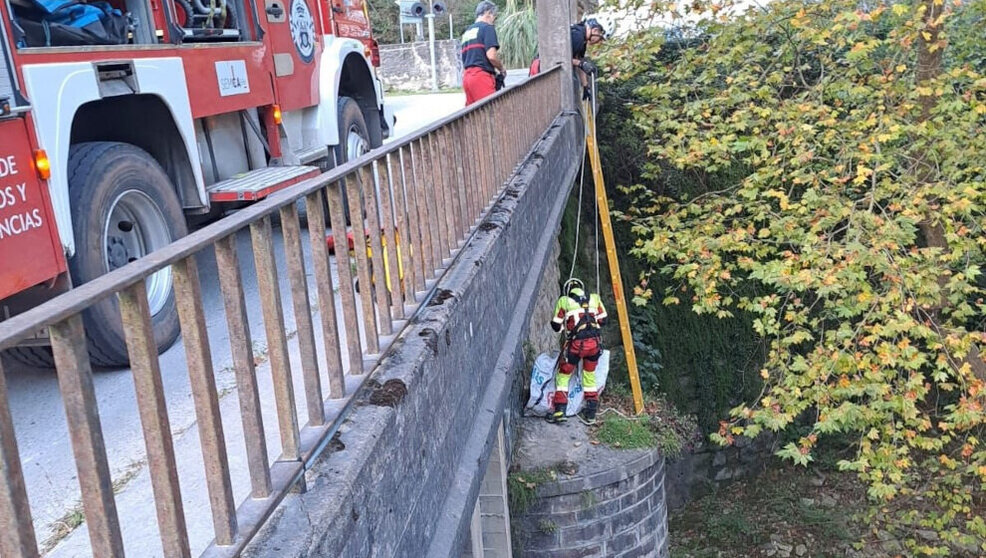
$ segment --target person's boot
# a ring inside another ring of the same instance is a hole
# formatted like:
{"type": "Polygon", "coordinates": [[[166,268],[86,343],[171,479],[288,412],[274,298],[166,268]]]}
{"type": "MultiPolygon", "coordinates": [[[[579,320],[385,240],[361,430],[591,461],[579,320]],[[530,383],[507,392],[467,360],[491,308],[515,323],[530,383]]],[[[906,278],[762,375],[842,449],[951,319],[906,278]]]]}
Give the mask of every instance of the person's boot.
{"type": "Polygon", "coordinates": [[[586,425],[593,425],[596,421],[596,414],[598,405],[598,401],[594,399],[587,399],[584,407],[580,413],[580,418],[586,425]]]}
{"type": "Polygon", "coordinates": [[[548,422],[553,423],[562,423],[567,421],[566,411],[567,405],[566,403],[556,403],[555,406],[554,411],[550,413],[547,417],[548,422]]]}

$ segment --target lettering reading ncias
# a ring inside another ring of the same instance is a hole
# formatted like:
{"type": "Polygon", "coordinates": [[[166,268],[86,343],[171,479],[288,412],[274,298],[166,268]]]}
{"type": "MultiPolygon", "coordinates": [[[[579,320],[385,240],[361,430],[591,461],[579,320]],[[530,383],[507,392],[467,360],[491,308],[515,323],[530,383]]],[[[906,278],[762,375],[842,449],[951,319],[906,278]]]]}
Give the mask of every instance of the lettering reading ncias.
{"type": "MultiPolygon", "coordinates": [[[[43,224],[41,209],[36,207],[32,208],[28,203],[27,194],[27,182],[4,186],[0,184],[0,240],[22,234],[33,229],[41,228],[43,224]],[[24,206],[20,208],[16,206],[24,206]]],[[[0,179],[18,175],[17,162],[13,156],[0,156],[0,179]]]]}
{"type": "Polygon", "coordinates": [[[0,240],[9,237],[18,235],[33,229],[40,228],[43,223],[40,209],[36,208],[22,213],[16,213],[10,216],[0,217],[0,240]]]}

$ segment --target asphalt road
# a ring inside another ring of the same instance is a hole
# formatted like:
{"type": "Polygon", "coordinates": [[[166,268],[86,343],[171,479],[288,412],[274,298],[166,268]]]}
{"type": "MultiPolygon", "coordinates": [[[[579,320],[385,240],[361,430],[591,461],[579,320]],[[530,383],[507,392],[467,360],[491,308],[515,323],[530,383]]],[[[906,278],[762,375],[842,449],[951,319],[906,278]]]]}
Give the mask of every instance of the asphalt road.
{"type": "MultiPolygon", "coordinates": [[[[55,556],[82,556],[90,554],[85,524],[75,528],[81,519],[80,495],[65,415],[54,371],[30,369],[5,361],[10,402],[38,541],[55,556]]],[[[134,385],[129,370],[105,370],[96,372],[94,379],[102,427],[121,518],[127,555],[148,557],[161,555],[142,432],[136,405],[134,385]]],[[[213,536],[193,401],[181,341],[159,357],[179,469],[184,506],[194,555],[200,553],[213,536]]],[[[216,381],[219,390],[231,470],[235,472],[233,480],[235,500],[239,503],[249,492],[236,391],[229,344],[215,258],[210,249],[197,256],[216,381]]],[[[262,317],[248,231],[239,232],[237,239],[252,338],[254,344],[268,443],[268,452],[273,460],[280,451],[262,317]]],[[[389,97],[388,102],[394,105],[397,117],[396,138],[412,132],[463,107],[465,94],[459,93],[389,97]]],[[[288,332],[295,328],[280,230],[275,223],[275,245],[285,322],[288,332]]],[[[295,375],[299,425],[308,422],[297,360],[296,339],[289,341],[295,375]]],[[[311,269],[307,270],[312,308],[317,308],[311,269]]],[[[316,340],[320,339],[319,320],[315,317],[316,340]]],[[[514,82],[527,72],[516,72],[509,81],[514,82]]],[[[304,243],[307,255],[309,248],[307,234],[304,243]]],[[[323,371],[323,387],[328,385],[323,371]]]]}

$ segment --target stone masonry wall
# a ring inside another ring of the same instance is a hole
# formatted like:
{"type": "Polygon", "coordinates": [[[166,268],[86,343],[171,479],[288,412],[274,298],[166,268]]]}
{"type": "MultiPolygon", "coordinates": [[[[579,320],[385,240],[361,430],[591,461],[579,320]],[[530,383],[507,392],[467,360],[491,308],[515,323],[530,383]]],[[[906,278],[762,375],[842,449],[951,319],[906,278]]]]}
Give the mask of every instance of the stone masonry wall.
{"type": "Polygon", "coordinates": [[[690,452],[686,452],[673,461],[667,463],[667,499],[668,509],[672,511],[679,509],[691,501],[707,494],[732,480],[753,477],[764,471],[768,461],[776,450],[775,438],[766,433],[753,440],[739,436],[731,447],[722,447],[705,440],[690,452]]]}
{"type": "MultiPolygon", "coordinates": [[[[410,91],[430,89],[432,84],[431,73],[430,50],[428,41],[400,44],[380,45],[381,66],[377,70],[386,90],[393,91],[410,91]]],[[[456,88],[461,86],[463,72],[458,40],[453,40],[435,41],[437,75],[440,88],[456,88]]]]}
{"type": "Polygon", "coordinates": [[[524,367],[523,341],[528,338],[527,326],[577,167],[581,128],[574,115],[563,114],[556,120],[512,178],[482,224],[459,251],[456,261],[438,283],[434,296],[399,335],[365,387],[356,394],[356,406],[327,450],[306,474],[308,492],[288,495],[243,556],[297,558],[313,556],[444,558],[457,555],[469,533],[470,521],[499,424],[508,416],[508,393],[524,367]]]}
{"type": "MultiPolygon", "coordinates": [[[[537,487],[537,501],[528,509],[514,517],[514,545],[522,558],[565,558],[588,557],[627,558],[633,557],[666,558],[668,553],[667,509],[665,504],[664,479],[665,475],[664,458],[657,449],[626,451],[599,448],[589,458],[592,469],[569,476],[559,472],[560,479],[537,487]]],[[[561,427],[551,426],[557,433],[561,427]]]]}

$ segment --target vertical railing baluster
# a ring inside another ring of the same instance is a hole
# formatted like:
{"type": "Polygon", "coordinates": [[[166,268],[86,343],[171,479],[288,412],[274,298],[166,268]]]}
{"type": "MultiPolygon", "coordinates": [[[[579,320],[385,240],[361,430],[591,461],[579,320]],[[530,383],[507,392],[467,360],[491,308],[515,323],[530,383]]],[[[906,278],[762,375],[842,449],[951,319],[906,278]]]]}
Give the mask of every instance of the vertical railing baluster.
{"type": "Polygon", "coordinates": [[[296,405],[284,321],[276,261],[274,255],[273,236],[270,217],[266,216],[250,225],[251,236],[254,260],[271,368],[282,453],[280,458],[286,461],[296,461],[300,459],[300,439],[296,405]]]}
{"type": "Polygon", "coordinates": [[[449,227],[450,231],[449,246],[450,253],[458,248],[460,240],[464,237],[462,230],[461,196],[457,195],[460,183],[459,178],[460,161],[452,133],[453,124],[442,127],[439,131],[441,141],[442,151],[445,155],[444,176],[444,188],[443,192],[449,212],[449,227]]]}
{"type": "Polygon", "coordinates": [[[216,241],[215,250],[234,371],[236,377],[237,391],[251,483],[251,497],[264,499],[270,495],[272,488],[269,470],[267,451],[249,322],[236,242],[238,236],[234,233],[216,241]]]}
{"type": "Polygon", "coordinates": [[[473,212],[470,218],[473,223],[478,222],[486,206],[486,199],[484,181],[486,174],[486,160],[489,155],[483,150],[483,146],[479,140],[479,127],[482,120],[483,108],[473,113],[469,121],[469,150],[472,154],[473,168],[473,177],[471,187],[473,199],[473,212]]]}
{"type": "Polygon", "coordinates": [[[445,157],[441,152],[438,131],[428,135],[427,145],[432,179],[430,183],[429,194],[433,202],[435,221],[438,226],[439,249],[436,270],[444,267],[444,261],[449,256],[450,236],[451,232],[448,226],[448,211],[445,204],[444,187],[444,175],[445,157]]]}
{"type": "Polygon", "coordinates": [[[287,267],[287,273],[291,290],[304,390],[309,424],[313,426],[323,425],[325,419],[313,324],[302,243],[300,225],[295,204],[288,204],[279,210],[287,267]]]}
{"type": "Polygon", "coordinates": [[[484,155],[478,150],[476,127],[478,121],[479,111],[471,113],[466,123],[467,149],[467,160],[469,164],[469,171],[470,179],[467,185],[470,195],[470,210],[467,219],[467,223],[470,227],[476,224],[482,210],[482,196],[481,192],[482,180],[482,172],[484,155]]]}
{"type": "Polygon", "coordinates": [[[408,193],[408,179],[405,175],[403,161],[405,154],[405,149],[401,148],[389,155],[387,161],[388,169],[393,187],[395,224],[395,235],[399,249],[397,256],[398,268],[403,274],[401,281],[400,297],[401,309],[400,317],[404,317],[403,307],[405,302],[416,303],[417,277],[417,261],[420,245],[410,224],[411,220],[412,208],[408,193]]]}
{"type": "Polygon", "coordinates": [[[471,227],[476,224],[482,210],[482,197],[481,192],[482,178],[483,154],[479,151],[477,143],[476,125],[480,109],[470,114],[465,122],[466,138],[466,159],[468,163],[468,171],[470,178],[466,186],[469,192],[470,208],[467,218],[467,225],[471,227]]]}
{"type": "Polygon", "coordinates": [[[190,256],[173,265],[174,289],[196,415],[217,544],[227,545],[232,543],[237,531],[236,509],[231,486],[228,461],[209,342],[202,305],[201,286],[195,256],[190,256]]]}
{"type": "Polygon", "coordinates": [[[142,426],[163,552],[167,557],[189,557],[190,552],[174,450],[157,349],[144,282],[139,282],[120,292],[119,299],[121,315],[135,388],[139,414],[142,426]]]}
{"type": "Polygon", "coordinates": [[[49,328],[59,387],[63,400],[82,496],[83,504],[93,555],[103,557],[122,557],[124,553],[120,527],[95,395],[91,367],[81,315],[76,314],[49,328]]]}
{"type": "Polygon", "coordinates": [[[429,276],[428,269],[431,255],[430,232],[425,206],[423,206],[419,180],[421,161],[419,144],[412,142],[402,151],[402,163],[404,170],[405,184],[410,210],[407,219],[414,242],[414,248],[413,260],[416,265],[416,281],[413,290],[422,291],[426,290],[426,282],[429,276]]]}
{"type": "Polygon", "coordinates": [[[379,183],[379,203],[381,218],[381,225],[384,248],[383,254],[389,287],[391,308],[391,315],[395,320],[404,318],[403,303],[404,280],[403,276],[407,271],[402,263],[398,263],[402,254],[402,247],[398,238],[402,235],[395,220],[397,212],[394,207],[399,207],[397,188],[399,177],[394,176],[390,153],[379,161],[378,169],[379,183]]]}
{"type": "Polygon", "coordinates": [[[308,219],[309,238],[311,246],[313,267],[317,291],[323,346],[327,367],[329,396],[334,399],[345,397],[345,382],[341,356],[340,340],[337,321],[334,290],[326,240],[326,225],[323,200],[323,190],[317,190],[306,196],[305,202],[308,219]]]}
{"type": "MultiPolygon", "coordinates": [[[[341,177],[338,181],[330,185],[327,190],[330,217],[334,242],[334,254],[339,281],[339,291],[341,300],[349,366],[349,374],[363,374],[362,344],[360,330],[351,260],[348,247],[345,204],[343,200],[346,192],[345,177],[341,177]]],[[[365,338],[371,338],[368,330],[365,338]]]]}
{"type": "MultiPolygon", "coordinates": [[[[346,185],[353,240],[353,249],[356,261],[360,300],[362,309],[362,317],[368,352],[372,354],[379,354],[379,335],[373,299],[373,284],[367,252],[368,248],[367,239],[368,227],[363,215],[375,210],[368,204],[364,207],[365,196],[361,191],[373,186],[366,181],[362,181],[354,174],[346,178],[346,185]]],[[[360,169],[365,170],[365,166],[360,169]]]]}
{"type": "Polygon", "coordinates": [[[456,187],[453,191],[453,199],[457,201],[459,206],[460,234],[459,239],[464,238],[469,232],[473,223],[472,215],[473,195],[471,190],[472,174],[472,167],[469,150],[469,125],[470,113],[451,125],[450,130],[453,140],[453,151],[456,157],[456,187]]]}
{"type": "Polygon", "coordinates": [[[415,195],[421,219],[420,224],[425,244],[423,280],[426,282],[434,278],[438,265],[438,257],[439,245],[437,220],[434,215],[434,205],[431,196],[432,174],[427,136],[412,143],[413,147],[412,153],[414,165],[415,195]]]}
{"type": "Polygon", "coordinates": [[[371,282],[366,285],[376,301],[377,318],[381,334],[388,335],[393,334],[393,326],[390,311],[389,291],[393,285],[389,279],[389,269],[385,266],[384,247],[382,232],[380,197],[382,197],[383,187],[379,185],[377,179],[379,175],[377,162],[373,161],[368,165],[361,167],[359,174],[366,204],[366,217],[370,240],[371,282]]]}
{"type": "Polygon", "coordinates": [[[483,108],[485,109],[478,127],[484,146],[484,151],[487,171],[484,186],[484,191],[485,207],[491,206],[496,192],[496,166],[495,151],[491,134],[491,114],[492,108],[488,106],[483,108]]]}
{"type": "Polygon", "coordinates": [[[8,394],[2,362],[0,362],[0,472],[3,476],[0,480],[0,555],[33,558],[38,557],[38,551],[17,443],[9,403],[8,394]]]}

